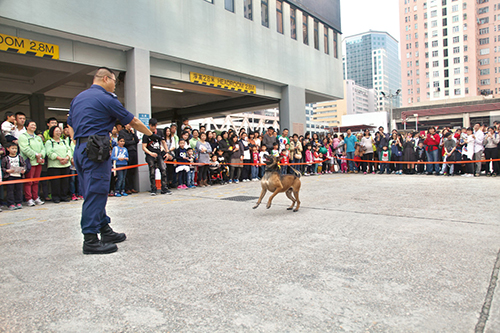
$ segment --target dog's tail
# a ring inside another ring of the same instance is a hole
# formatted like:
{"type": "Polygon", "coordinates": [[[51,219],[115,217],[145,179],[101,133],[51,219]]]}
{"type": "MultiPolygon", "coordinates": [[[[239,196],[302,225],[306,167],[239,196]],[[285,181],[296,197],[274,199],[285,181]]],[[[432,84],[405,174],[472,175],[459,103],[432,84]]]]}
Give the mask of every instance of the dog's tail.
{"type": "Polygon", "coordinates": [[[291,168],[297,177],[300,178],[301,177],[301,173],[294,168],[291,168]]]}

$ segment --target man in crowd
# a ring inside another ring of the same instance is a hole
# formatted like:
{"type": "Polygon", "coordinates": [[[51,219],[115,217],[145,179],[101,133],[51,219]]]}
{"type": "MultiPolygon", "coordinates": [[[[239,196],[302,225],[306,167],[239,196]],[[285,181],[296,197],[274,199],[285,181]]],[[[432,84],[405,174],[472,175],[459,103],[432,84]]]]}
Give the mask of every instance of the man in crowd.
{"type": "Polygon", "coordinates": [[[156,195],[157,193],[155,174],[157,168],[159,169],[161,176],[161,194],[171,194],[173,193],[167,189],[167,179],[166,168],[162,154],[161,148],[163,147],[165,151],[169,151],[164,137],[164,132],[161,130],[157,130],[157,121],[154,117],[149,120],[149,125],[150,129],[153,134],[150,136],[144,135],[142,141],[142,148],[146,155],[146,161],[148,164],[150,176],[151,191],[151,195],[156,195]]]}
{"type": "MultiPolygon", "coordinates": [[[[483,125],[477,122],[474,126],[474,160],[478,161],[482,160],[482,154],[484,150],[484,146],[483,142],[485,137],[483,129],[483,125]]],[[[476,162],[475,165],[475,176],[479,178],[481,171],[481,167],[482,163],[480,162],[476,162]]]]}
{"type": "MultiPolygon", "coordinates": [[[[128,165],[137,165],[138,163],[137,144],[140,142],[135,131],[128,123],[123,129],[119,131],[119,136],[125,138],[125,148],[127,149],[129,156],[128,165]]],[[[126,179],[126,184],[125,186],[126,194],[136,193],[139,192],[135,189],[135,185],[137,170],[136,168],[132,168],[127,170],[126,179]]]]}
{"type": "MultiPolygon", "coordinates": [[[[20,135],[26,132],[25,124],[26,120],[26,115],[22,112],[18,112],[15,114],[16,120],[16,128],[14,132],[14,136],[18,139],[19,139],[20,135]]],[[[17,140],[13,142],[17,143],[17,140]]]]}
{"type": "Polygon", "coordinates": [[[271,152],[276,141],[276,136],[274,133],[274,128],[270,126],[265,134],[264,133],[262,145],[265,145],[267,149],[267,151],[271,152]]]}
{"type": "Polygon", "coordinates": [[[381,160],[381,156],[383,149],[382,149],[384,146],[389,147],[389,142],[390,138],[389,134],[384,133],[384,127],[380,126],[379,129],[379,136],[376,136],[375,142],[377,149],[379,160],[381,160]]]}
{"type": "Polygon", "coordinates": [[[347,129],[347,135],[344,139],[345,145],[346,157],[349,161],[348,160],[349,168],[349,173],[358,173],[358,170],[353,160],[354,159],[355,145],[357,141],[356,135],[352,135],[352,133],[351,129],[347,129]]]}
{"type": "Polygon", "coordinates": [[[278,136],[279,148],[279,152],[281,153],[285,148],[286,144],[290,144],[290,139],[288,138],[289,130],[287,129],[283,129],[282,134],[278,136]]]}

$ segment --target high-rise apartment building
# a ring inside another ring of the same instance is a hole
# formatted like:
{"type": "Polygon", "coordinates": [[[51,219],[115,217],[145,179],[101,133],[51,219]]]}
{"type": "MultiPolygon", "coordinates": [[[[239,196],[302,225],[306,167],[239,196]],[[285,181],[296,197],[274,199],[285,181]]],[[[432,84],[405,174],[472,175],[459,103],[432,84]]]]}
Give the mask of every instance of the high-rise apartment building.
{"type": "MultiPolygon", "coordinates": [[[[367,32],[347,37],[344,39],[345,47],[345,54],[343,58],[344,79],[348,80],[352,80],[358,85],[370,89],[374,89],[379,92],[383,92],[387,94],[394,93],[401,88],[401,63],[399,58],[398,41],[386,32],[374,31],[367,32]]],[[[390,102],[379,93],[378,100],[378,109],[381,111],[389,111],[390,102]]],[[[393,107],[398,107],[402,104],[400,98],[397,96],[393,102],[393,107]]]]}
{"type": "Polygon", "coordinates": [[[400,16],[403,95],[403,105],[407,106],[414,103],[444,99],[472,96],[500,94],[500,0],[400,0],[400,16]]]}

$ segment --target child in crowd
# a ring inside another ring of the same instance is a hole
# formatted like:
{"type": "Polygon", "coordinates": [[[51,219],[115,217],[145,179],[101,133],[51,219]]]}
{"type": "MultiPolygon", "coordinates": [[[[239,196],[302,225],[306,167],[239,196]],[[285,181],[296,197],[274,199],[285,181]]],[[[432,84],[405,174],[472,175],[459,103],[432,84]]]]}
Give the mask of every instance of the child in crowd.
{"type": "Polygon", "coordinates": [[[229,177],[229,168],[226,163],[227,163],[223,151],[219,149],[218,151],[217,149],[217,161],[219,162],[219,166],[221,171],[222,177],[222,182],[224,185],[228,183],[229,177]]]}
{"type": "Polygon", "coordinates": [[[264,164],[259,167],[260,171],[260,175],[259,173],[260,178],[264,177],[265,169],[266,156],[270,155],[269,154],[267,151],[267,147],[264,145],[262,145],[261,150],[259,154],[259,159],[261,164],[264,164]]]}
{"type": "Polygon", "coordinates": [[[391,153],[387,146],[383,146],[382,148],[381,159],[380,171],[379,174],[383,174],[387,171],[388,174],[391,173],[388,162],[390,161],[391,153]]]}
{"type": "Polygon", "coordinates": [[[341,156],[340,159],[341,163],[341,167],[340,172],[345,173],[349,172],[348,171],[348,165],[346,152],[344,151],[341,156]]]}
{"type": "Polygon", "coordinates": [[[187,187],[189,188],[193,188],[195,187],[194,183],[195,171],[195,164],[194,166],[195,160],[194,151],[190,146],[187,150],[187,160],[191,163],[189,166],[189,170],[187,173],[187,187]]]}
{"type": "Polygon", "coordinates": [[[259,166],[260,160],[259,156],[258,147],[254,145],[251,149],[252,149],[252,163],[255,164],[251,166],[251,175],[252,181],[257,181],[259,180],[258,175],[259,177],[259,166]]]}
{"type": "MultiPolygon", "coordinates": [[[[124,147],[125,143],[125,137],[118,137],[117,142],[117,146],[113,147],[111,158],[112,158],[115,169],[116,168],[127,166],[129,158],[128,152],[127,148],[124,147]]],[[[116,170],[117,180],[115,186],[115,197],[128,196],[125,192],[125,181],[127,170],[116,170]]]]}
{"type": "Polygon", "coordinates": [[[319,151],[320,149],[320,148],[317,144],[313,149],[313,158],[314,162],[313,167],[313,174],[316,175],[318,174],[318,167],[320,167],[322,159],[322,157],[319,151]]]}
{"type": "Polygon", "coordinates": [[[287,142],[287,144],[285,144],[285,149],[283,149],[280,155],[281,157],[280,164],[280,172],[283,176],[284,175],[288,173],[288,165],[290,162],[290,146],[287,142]]]}
{"type": "MultiPolygon", "coordinates": [[[[215,176],[220,174],[221,172],[220,164],[218,160],[218,156],[215,154],[214,153],[211,157],[211,158],[209,166],[209,176],[210,184],[212,184],[212,178],[215,176]]],[[[221,185],[223,184],[223,181],[224,180],[220,179],[221,185]]]]}
{"type": "MultiPolygon", "coordinates": [[[[420,140],[417,147],[416,148],[416,153],[417,161],[420,162],[426,162],[427,160],[427,156],[423,141],[421,140],[420,140]]],[[[423,174],[425,170],[425,164],[418,164],[417,167],[417,173],[419,174],[423,174]]]]}
{"type": "MultiPolygon", "coordinates": [[[[176,172],[178,180],[178,189],[187,189],[187,173],[190,169],[188,165],[183,164],[179,164],[176,168],[176,172]]],[[[176,161],[180,163],[189,163],[187,156],[186,141],[182,138],[179,142],[179,148],[176,149],[176,161]]]]}
{"type": "MultiPolygon", "coordinates": [[[[450,161],[448,162],[453,162],[454,160],[454,154],[456,150],[456,144],[454,139],[452,133],[448,132],[444,135],[444,145],[443,143],[444,149],[443,162],[450,161]]],[[[450,164],[449,169],[449,173],[447,173],[448,165],[449,164],[444,164],[441,173],[443,175],[449,175],[453,176],[454,174],[454,164],[450,164]]]]}
{"type": "MultiPolygon", "coordinates": [[[[470,126],[466,131],[467,136],[464,141],[464,145],[462,151],[462,157],[464,161],[469,161],[473,160],[474,152],[475,137],[473,134],[473,130],[470,126]]],[[[474,175],[474,167],[473,163],[465,163],[465,165],[464,174],[461,176],[468,177],[473,177],[474,175]]]]}
{"type": "MultiPolygon", "coordinates": [[[[1,167],[3,176],[7,181],[14,180],[20,180],[23,176],[26,170],[26,165],[25,161],[18,153],[18,148],[16,144],[12,143],[7,143],[6,147],[8,155],[3,158],[1,163],[1,167]]],[[[9,210],[22,209],[22,203],[23,195],[22,197],[23,184],[19,183],[20,184],[10,184],[6,185],[7,191],[7,195],[6,199],[9,210]]]]}
{"type": "Polygon", "coordinates": [[[1,126],[1,130],[4,135],[6,140],[9,142],[16,141],[17,139],[14,135],[16,130],[15,117],[14,113],[10,111],[6,111],[4,121],[1,126]]]}
{"type": "Polygon", "coordinates": [[[306,172],[305,170],[304,176],[308,176],[313,173],[313,167],[312,163],[314,162],[314,158],[312,148],[312,146],[309,142],[306,146],[305,159],[306,164],[307,162],[306,168],[306,172]]]}
{"type": "Polygon", "coordinates": [[[279,152],[279,145],[276,141],[273,145],[273,148],[271,152],[271,155],[275,157],[279,158],[280,153],[279,152]]]}

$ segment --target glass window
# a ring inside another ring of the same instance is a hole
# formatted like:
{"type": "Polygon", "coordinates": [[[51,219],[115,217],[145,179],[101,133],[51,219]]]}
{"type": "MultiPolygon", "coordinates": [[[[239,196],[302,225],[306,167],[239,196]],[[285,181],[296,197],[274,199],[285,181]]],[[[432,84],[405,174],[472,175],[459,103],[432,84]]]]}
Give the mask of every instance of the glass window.
{"type": "Polygon", "coordinates": [[[314,48],[319,50],[319,22],[316,20],[314,20],[314,48]]]}
{"type": "Polygon", "coordinates": [[[250,20],[253,20],[253,15],[252,0],[244,0],[244,17],[250,20]]]}
{"type": "Polygon", "coordinates": [[[333,34],[333,53],[335,58],[338,58],[338,36],[337,32],[334,31],[333,34]]]}
{"type": "Polygon", "coordinates": [[[281,0],[277,0],[276,2],[277,18],[277,31],[282,34],[284,33],[283,28],[283,3],[281,0]]]}
{"type": "Polygon", "coordinates": [[[304,44],[309,45],[308,34],[308,15],[304,13],[303,14],[303,40],[304,44]]]}
{"type": "Polygon", "coordinates": [[[269,27],[269,11],[268,0],[261,0],[261,22],[263,26],[268,27],[269,27]]]}
{"type": "Polygon", "coordinates": [[[225,9],[229,11],[234,12],[234,0],[224,0],[225,2],[225,9]]]}
{"type": "Polygon", "coordinates": [[[292,7],[290,9],[290,16],[291,34],[291,38],[296,40],[297,39],[296,16],[296,8],[292,7]]]}
{"type": "Polygon", "coordinates": [[[324,26],[324,50],[326,54],[329,54],[329,30],[327,26],[324,26]]]}

